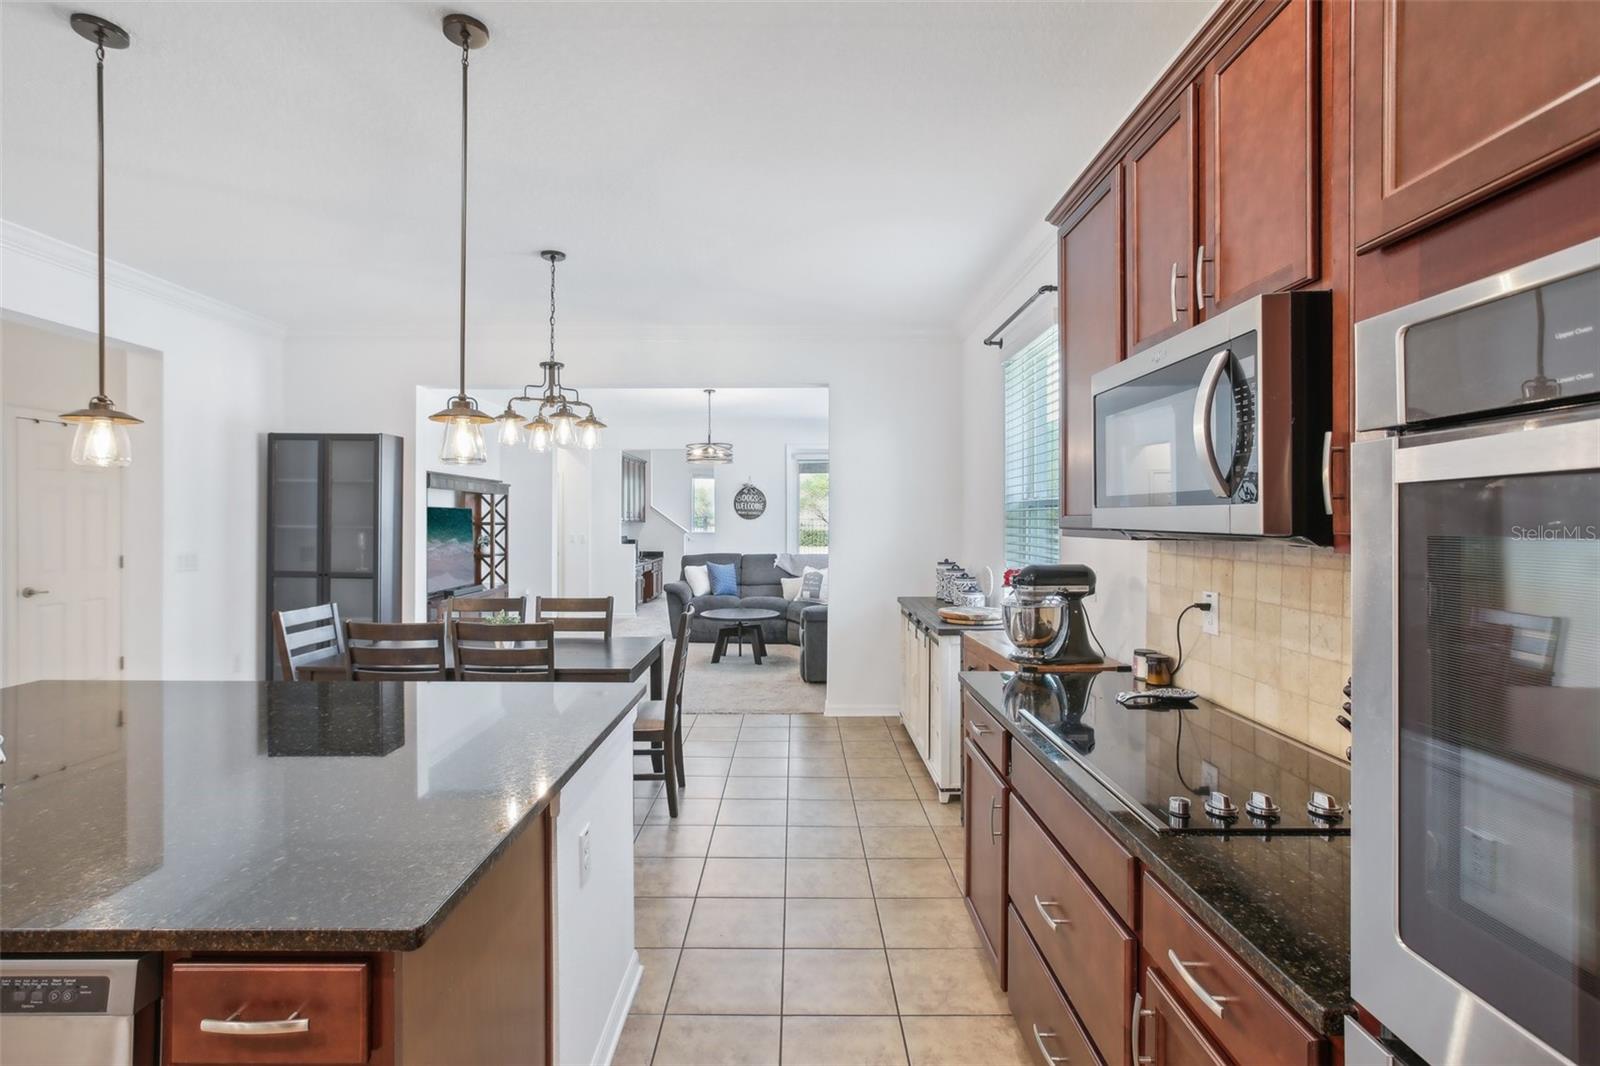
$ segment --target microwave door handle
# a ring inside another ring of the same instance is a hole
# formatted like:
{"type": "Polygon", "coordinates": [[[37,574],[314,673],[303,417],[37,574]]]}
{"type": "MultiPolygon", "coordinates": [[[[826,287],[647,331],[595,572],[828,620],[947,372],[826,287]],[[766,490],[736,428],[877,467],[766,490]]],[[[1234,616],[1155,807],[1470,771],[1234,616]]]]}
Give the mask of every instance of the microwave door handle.
{"type": "Polygon", "coordinates": [[[1229,349],[1223,349],[1214,355],[1202,377],[1195,401],[1193,416],[1193,430],[1194,444],[1204,472],[1215,496],[1222,499],[1229,499],[1233,493],[1226,474],[1216,463],[1211,422],[1211,414],[1217,390],[1232,357],[1229,349]]]}

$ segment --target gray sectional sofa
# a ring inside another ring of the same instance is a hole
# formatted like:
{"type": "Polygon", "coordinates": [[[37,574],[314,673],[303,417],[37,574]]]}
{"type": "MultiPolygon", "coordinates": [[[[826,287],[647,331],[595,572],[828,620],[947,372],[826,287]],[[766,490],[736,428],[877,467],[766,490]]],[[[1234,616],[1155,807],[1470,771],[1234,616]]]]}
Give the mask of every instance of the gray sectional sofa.
{"type": "MultiPolygon", "coordinates": [[[[710,563],[733,564],[737,567],[739,594],[735,596],[709,594],[695,597],[680,571],[679,579],[665,584],[670,625],[676,630],[685,606],[692,604],[699,615],[710,609],[736,607],[776,610],[780,617],[761,623],[763,640],[768,644],[785,643],[800,647],[800,672],[803,680],[816,683],[826,682],[827,636],[827,604],[804,600],[786,601],[783,597],[781,579],[800,576],[777,567],[775,554],[710,553],[683,555],[683,567],[710,563]]],[[[697,616],[690,624],[690,642],[714,643],[722,624],[697,616]]],[[[794,565],[798,570],[807,565],[819,568],[828,567],[827,555],[794,555],[794,565]]]]}

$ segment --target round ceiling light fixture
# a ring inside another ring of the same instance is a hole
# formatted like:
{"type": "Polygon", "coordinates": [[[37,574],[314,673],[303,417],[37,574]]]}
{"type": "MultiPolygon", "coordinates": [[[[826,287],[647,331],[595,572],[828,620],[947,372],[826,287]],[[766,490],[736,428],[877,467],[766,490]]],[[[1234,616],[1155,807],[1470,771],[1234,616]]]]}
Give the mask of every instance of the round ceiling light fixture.
{"type": "Polygon", "coordinates": [[[685,446],[686,462],[699,465],[723,465],[733,462],[733,447],[731,443],[713,441],[711,429],[711,398],[716,390],[711,388],[704,389],[707,399],[707,433],[706,440],[702,442],[693,442],[685,446]]]}

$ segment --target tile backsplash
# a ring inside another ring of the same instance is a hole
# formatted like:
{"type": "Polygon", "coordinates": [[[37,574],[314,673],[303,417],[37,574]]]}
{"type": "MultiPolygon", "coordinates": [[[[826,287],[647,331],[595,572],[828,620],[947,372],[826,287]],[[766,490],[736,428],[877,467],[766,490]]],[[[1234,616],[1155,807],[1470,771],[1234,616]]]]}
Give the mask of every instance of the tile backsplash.
{"type": "Polygon", "coordinates": [[[1342,758],[1350,736],[1335,720],[1345,699],[1341,691],[1351,673],[1350,582],[1349,556],[1325,549],[1257,542],[1197,541],[1151,543],[1148,555],[1146,645],[1177,656],[1174,624],[1181,610],[1211,590],[1220,596],[1219,633],[1203,635],[1204,612],[1196,610],[1184,617],[1181,629],[1186,660],[1176,682],[1231,710],[1342,758]]]}

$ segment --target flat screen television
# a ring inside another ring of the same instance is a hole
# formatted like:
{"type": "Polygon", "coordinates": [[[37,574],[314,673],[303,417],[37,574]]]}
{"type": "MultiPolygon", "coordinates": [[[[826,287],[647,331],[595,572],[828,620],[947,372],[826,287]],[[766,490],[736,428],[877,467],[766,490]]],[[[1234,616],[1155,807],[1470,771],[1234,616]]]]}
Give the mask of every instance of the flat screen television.
{"type": "Polygon", "coordinates": [[[427,550],[426,559],[427,589],[429,593],[446,592],[472,585],[476,582],[474,543],[475,533],[473,511],[469,508],[428,506],[427,511],[427,550]]]}

